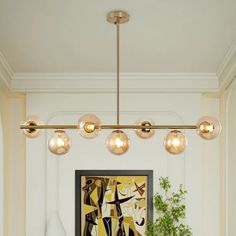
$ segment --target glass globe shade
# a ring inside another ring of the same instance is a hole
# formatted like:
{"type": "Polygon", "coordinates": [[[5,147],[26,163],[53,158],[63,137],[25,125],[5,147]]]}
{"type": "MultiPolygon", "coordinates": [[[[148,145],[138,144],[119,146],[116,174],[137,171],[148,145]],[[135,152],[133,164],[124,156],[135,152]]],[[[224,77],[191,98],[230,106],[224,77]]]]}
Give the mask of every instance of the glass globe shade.
{"type": "Polygon", "coordinates": [[[217,137],[220,133],[222,128],[220,123],[216,118],[208,116],[206,116],[199,119],[199,121],[197,123],[197,132],[201,138],[208,140],[211,140],[217,137]]]}
{"type": "Polygon", "coordinates": [[[130,141],[128,135],[121,130],[114,130],[108,137],[106,143],[107,143],[107,147],[109,151],[113,154],[117,155],[121,155],[127,152],[129,148],[130,141]]]}
{"type": "Polygon", "coordinates": [[[101,122],[99,118],[96,116],[92,114],[86,114],[81,117],[78,122],[78,129],[81,136],[85,138],[94,138],[98,136],[101,130],[100,127],[101,122]]]}
{"type": "Polygon", "coordinates": [[[154,122],[148,119],[140,119],[135,123],[138,125],[146,126],[148,128],[142,129],[136,129],[135,131],[137,136],[144,139],[148,139],[152,137],[155,133],[155,130],[153,129],[149,129],[148,126],[153,125],[154,125],[154,122]]]}
{"type": "Polygon", "coordinates": [[[164,141],[164,145],[166,150],[170,153],[176,155],[174,154],[179,154],[183,152],[185,149],[187,145],[187,142],[185,137],[181,132],[177,130],[173,130],[167,135],[164,141]]]}
{"type": "MultiPolygon", "coordinates": [[[[43,123],[40,119],[39,117],[35,116],[29,116],[25,118],[26,119],[21,122],[21,125],[43,125],[43,123]]],[[[22,129],[22,133],[28,138],[36,138],[41,135],[42,131],[41,129],[22,129]]]]}
{"type": "Polygon", "coordinates": [[[64,130],[56,130],[53,135],[49,138],[48,143],[48,147],[50,151],[54,154],[58,155],[62,155],[66,154],[69,150],[71,146],[71,142],[69,137],[64,130]]]}

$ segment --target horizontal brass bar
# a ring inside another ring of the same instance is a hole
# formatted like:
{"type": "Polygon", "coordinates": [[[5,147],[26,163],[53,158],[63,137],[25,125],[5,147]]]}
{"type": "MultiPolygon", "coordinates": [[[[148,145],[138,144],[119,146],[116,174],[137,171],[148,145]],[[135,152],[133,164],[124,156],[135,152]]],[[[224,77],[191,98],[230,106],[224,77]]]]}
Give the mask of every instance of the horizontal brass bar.
{"type": "MultiPolygon", "coordinates": [[[[103,129],[197,129],[197,126],[195,125],[154,125],[150,126],[134,125],[101,125],[100,128],[103,129]]],[[[76,125],[22,125],[21,124],[20,129],[78,129],[78,126],[76,125]]]]}
{"type": "Polygon", "coordinates": [[[21,124],[20,129],[76,129],[79,127],[76,125],[22,125],[21,124]]]}
{"type": "Polygon", "coordinates": [[[197,126],[193,125],[153,125],[149,126],[135,125],[100,125],[101,129],[197,129],[197,126]]]}

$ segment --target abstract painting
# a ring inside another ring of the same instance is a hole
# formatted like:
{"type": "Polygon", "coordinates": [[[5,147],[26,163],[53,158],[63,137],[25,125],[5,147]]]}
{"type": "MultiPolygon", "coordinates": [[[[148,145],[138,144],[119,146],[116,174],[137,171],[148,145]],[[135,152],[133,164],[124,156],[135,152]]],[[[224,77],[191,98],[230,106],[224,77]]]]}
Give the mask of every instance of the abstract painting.
{"type": "Polygon", "coordinates": [[[148,220],[152,220],[152,184],[153,174],[151,170],[76,170],[76,223],[76,236],[144,236],[147,228],[148,220]]]}

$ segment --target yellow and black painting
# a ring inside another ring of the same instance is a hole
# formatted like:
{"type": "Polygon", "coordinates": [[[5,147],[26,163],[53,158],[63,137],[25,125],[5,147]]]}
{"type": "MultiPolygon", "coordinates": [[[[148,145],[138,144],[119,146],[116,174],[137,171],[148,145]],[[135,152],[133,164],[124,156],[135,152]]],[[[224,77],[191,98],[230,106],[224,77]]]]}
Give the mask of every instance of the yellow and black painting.
{"type": "Polygon", "coordinates": [[[147,190],[148,186],[147,181],[148,181],[147,176],[81,176],[81,218],[80,217],[81,222],[80,235],[83,236],[144,236],[147,228],[147,190]]]}

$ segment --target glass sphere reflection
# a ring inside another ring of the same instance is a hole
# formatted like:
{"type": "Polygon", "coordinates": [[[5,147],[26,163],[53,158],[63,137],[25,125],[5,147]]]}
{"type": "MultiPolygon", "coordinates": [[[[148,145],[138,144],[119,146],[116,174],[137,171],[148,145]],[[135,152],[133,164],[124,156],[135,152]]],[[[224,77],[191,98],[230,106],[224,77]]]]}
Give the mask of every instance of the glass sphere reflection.
{"type": "Polygon", "coordinates": [[[129,148],[130,141],[128,135],[121,130],[115,130],[108,136],[107,141],[107,147],[109,151],[113,154],[117,155],[121,155],[127,152],[129,148]]]}
{"type": "Polygon", "coordinates": [[[86,114],[81,117],[78,122],[78,129],[81,136],[85,138],[94,138],[98,136],[101,130],[100,127],[101,122],[99,118],[96,116],[92,114],[86,114]]]}
{"type": "Polygon", "coordinates": [[[53,135],[49,138],[48,143],[48,147],[50,151],[54,154],[58,155],[62,155],[66,154],[69,150],[71,146],[71,142],[69,137],[64,130],[56,130],[53,135]]]}
{"type": "Polygon", "coordinates": [[[211,140],[217,137],[220,133],[222,128],[220,123],[216,118],[208,116],[204,116],[206,117],[202,117],[197,123],[197,132],[201,138],[208,140],[211,140]]]}
{"type": "Polygon", "coordinates": [[[182,153],[185,149],[187,145],[187,142],[185,137],[181,132],[177,130],[172,130],[166,137],[164,143],[165,149],[170,153],[175,155],[178,154],[182,153]]]}
{"type": "Polygon", "coordinates": [[[154,122],[148,119],[141,119],[137,121],[136,124],[141,125],[147,127],[144,129],[136,129],[135,131],[137,136],[144,139],[148,139],[152,137],[155,133],[155,131],[156,130],[147,128],[152,125],[154,125],[154,122]]]}
{"type": "MultiPolygon", "coordinates": [[[[25,118],[26,119],[21,122],[21,125],[43,125],[43,122],[41,121],[39,117],[35,116],[29,116],[25,118]]],[[[41,135],[42,131],[41,129],[22,129],[22,133],[28,138],[36,138],[41,135]]]]}

